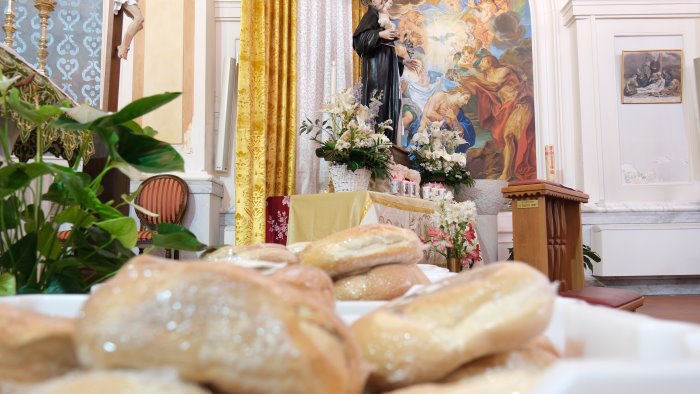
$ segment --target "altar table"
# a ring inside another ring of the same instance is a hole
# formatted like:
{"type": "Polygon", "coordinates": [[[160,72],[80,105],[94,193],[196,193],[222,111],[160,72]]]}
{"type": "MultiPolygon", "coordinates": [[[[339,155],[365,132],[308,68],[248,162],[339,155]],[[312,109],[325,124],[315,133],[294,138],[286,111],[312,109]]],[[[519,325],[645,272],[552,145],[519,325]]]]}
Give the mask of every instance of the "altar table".
{"type": "Polygon", "coordinates": [[[266,242],[286,244],[316,240],[338,231],[363,224],[385,223],[414,230],[419,236],[424,237],[429,226],[430,216],[437,207],[437,203],[431,201],[368,191],[346,192],[272,197],[267,199],[266,221],[267,223],[266,242]]]}

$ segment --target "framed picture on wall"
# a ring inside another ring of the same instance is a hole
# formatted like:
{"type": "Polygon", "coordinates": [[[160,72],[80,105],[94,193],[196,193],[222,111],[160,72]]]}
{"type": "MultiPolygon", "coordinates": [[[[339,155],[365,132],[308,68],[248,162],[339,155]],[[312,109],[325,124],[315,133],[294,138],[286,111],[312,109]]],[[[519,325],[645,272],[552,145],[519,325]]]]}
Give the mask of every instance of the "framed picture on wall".
{"type": "Polygon", "coordinates": [[[622,75],[621,98],[623,104],[669,104],[682,102],[683,80],[683,50],[644,50],[642,51],[622,51],[622,75]]]}

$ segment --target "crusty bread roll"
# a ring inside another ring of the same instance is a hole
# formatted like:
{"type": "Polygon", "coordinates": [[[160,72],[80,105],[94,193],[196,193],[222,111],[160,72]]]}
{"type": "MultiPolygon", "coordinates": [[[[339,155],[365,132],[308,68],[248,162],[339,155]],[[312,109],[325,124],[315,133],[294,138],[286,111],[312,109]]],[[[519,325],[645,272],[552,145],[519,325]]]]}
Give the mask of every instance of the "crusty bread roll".
{"type": "Polygon", "coordinates": [[[368,272],[350,276],[339,279],[334,282],[335,297],[340,300],[390,300],[402,296],[414,285],[420,285],[429,284],[430,281],[416,264],[388,264],[371,268],[368,272]]]}
{"type": "Polygon", "coordinates": [[[310,242],[295,242],[297,243],[293,243],[286,246],[288,250],[298,256],[312,243],[310,242]]]}
{"type": "Polygon", "coordinates": [[[386,390],[418,383],[437,381],[467,362],[486,355],[505,351],[519,347],[542,332],[550,320],[554,298],[554,290],[545,276],[533,268],[523,263],[495,263],[490,265],[462,273],[425,287],[416,293],[389,303],[355,322],[352,328],[358,339],[365,360],[370,363],[371,373],[369,384],[371,388],[386,390]]]}
{"type": "Polygon", "coordinates": [[[542,377],[543,372],[536,372],[518,369],[502,371],[497,373],[479,376],[472,380],[468,380],[463,382],[456,382],[441,384],[420,384],[393,391],[387,394],[510,394],[514,393],[525,394],[530,393],[542,377]]]}
{"type": "Polygon", "coordinates": [[[32,382],[45,380],[65,373],[77,367],[78,363],[74,350],[73,336],[75,329],[75,324],[73,320],[59,317],[52,317],[0,304],[0,380],[8,380],[22,382],[32,382]]]}
{"type": "Polygon", "coordinates": [[[283,245],[267,243],[259,243],[257,244],[234,246],[227,246],[220,248],[213,252],[208,254],[205,259],[211,261],[217,261],[235,263],[241,261],[245,261],[256,260],[275,263],[298,264],[299,260],[297,256],[283,245]]]}
{"type": "Polygon", "coordinates": [[[146,372],[134,371],[88,371],[68,374],[39,384],[7,387],[3,394],[70,394],[89,393],[112,394],[132,394],[137,393],[160,394],[206,394],[211,392],[191,383],[186,383],[179,380],[176,373],[166,373],[159,371],[146,372]]]}
{"type": "Polygon", "coordinates": [[[466,364],[456,370],[441,380],[445,383],[458,382],[463,382],[480,378],[487,374],[499,374],[505,371],[518,370],[529,371],[534,373],[543,371],[559,359],[551,353],[535,345],[528,345],[514,350],[483,357],[466,364]]]}
{"type": "Polygon", "coordinates": [[[256,271],[222,263],[186,263],[174,264],[149,256],[138,256],[125,265],[116,276],[98,289],[87,301],[77,327],[77,348],[80,361],[83,366],[102,369],[117,368],[138,369],[168,367],[175,368],[183,379],[206,384],[222,393],[360,393],[366,376],[356,344],[350,332],[333,312],[292,287],[280,284],[256,271]]]}
{"type": "Polygon", "coordinates": [[[534,343],[532,342],[523,347],[512,351],[484,357],[473,361],[461,367],[443,379],[440,383],[417,385],[395,391],[391,394],[432,394],[469,393],[478,394],[527,393],[537,382],[546,369],[559,359],[549,350],[542,347],[542,342],[534,343]]]}
{"type": "Polygon", "coordinates": [[[308,294],[312,299],[322,303],[332,309],[335,307],[335,298],[333,290],[333,283],[329,275],[322,270],[315,267],[302,265],[290,265],[273,272],[270,276],[273,280],[289,285],[308,294]]]}
{"type": "Polygon", "coordinates": [[[301,263],[321,268],[334,278],[351,273],[364,271],[374,266],[393,263],[412,264],[419,262],[423,257],[423,247],[421,241],[413,231],[385,224],[374,224],[355,227],[335,233],[312,243],[300,254],[301,263]]]}

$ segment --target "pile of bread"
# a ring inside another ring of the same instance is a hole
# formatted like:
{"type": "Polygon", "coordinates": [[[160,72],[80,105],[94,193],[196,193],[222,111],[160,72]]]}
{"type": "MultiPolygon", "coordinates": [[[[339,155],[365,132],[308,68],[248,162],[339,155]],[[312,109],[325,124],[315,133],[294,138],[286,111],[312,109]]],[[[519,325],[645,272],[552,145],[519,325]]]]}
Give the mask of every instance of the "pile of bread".
{"type": "MultiPolygon", "coordinates": [[[[77,320],[49,317],[0,305],[0,393],[348,393],[454,393],[526,392],[555,357],[555,352],[538,338],[549,322],[555,293],[546,277],[523,263],[498,263],[456,275],[394,300],[348,326],[334,313],[331,276],[338,281],[392,266],[415,264],[419,250],[410,253],[407,245],[389,235],[400,231],[383,226],[387,230],[384,248],[338,236],[308,245],[298,256],[291,252],[302,264],[265,266],[240,257],[246,251],[226,252],[235,262],[176,262],[144,256],[129,261],[118,274],[91,294],[77,320]]],[[[358,230],[359,237],[383,238],[377,226],[358,230]]],[[[271,253],[277,247],[258,247],[258,258],[271,253]]]]}
{"type": "MultiPolygon", "coordinates": [[[[341,231],[314,242],[293,244],[286,247],[275,244],[261,244],[221,248],[206,257],[212,261],[226,261],[241,265],[255,265],[263,269],[275,269],[275,263],[291,266],[314,267],[326,273],[333,281],[332,292],[337,300],[390,300],[404,295],[412,286],[430,284],[429,280],[416,264],[423,259],[424,247],[418,236],[413,231],[389,225],[378,224],[361,226],[341,231]]],[[[312,269],[296,267],[300,276],[317,276],[312,269]]]]}

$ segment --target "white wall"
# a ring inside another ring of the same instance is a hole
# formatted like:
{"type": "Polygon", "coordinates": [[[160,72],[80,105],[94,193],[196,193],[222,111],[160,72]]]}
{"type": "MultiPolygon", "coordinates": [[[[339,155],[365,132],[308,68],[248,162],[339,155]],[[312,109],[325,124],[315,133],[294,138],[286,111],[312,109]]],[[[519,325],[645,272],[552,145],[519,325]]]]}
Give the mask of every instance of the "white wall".
{"type": "MultiPolygon", "coordinates": [[[[537,109],[546,120],[538,124],[539,140],[550,140],[555,146],[562,182],[590,194],[590,202],[583,207],[584,240],[602,255],[603,263],[597,266],[595,273],[601,277],[634,276],[700,275],[700,253],[692,240],[696,239],[700,221],[700,146],[698,112],[698,96],[692,59],[700,57],[700,0],[556,0],[532,0],[536,61],[535,76],[538,86],[537,109]],[[634,105],[621,103],[621,50],[650,50],[679,49],[684,50],[683,83],[683,102],[679,104],[634,105]],[[644,179],[630,177],[630,168],[648,176],[644,179]],[[557,11],[547,14],[546,2],[557,11]],[[553,35],[539,42],[543,33],[553,35]],[[550,114],[551,107],[560,113],[550,114]]],[[[503,253],[513,239],[509,213],[499,216],[499,252],[503,253]]]]}
{"type": "MultiPolygon", "coordinates": [[[[238,58],[240,38],[241,0],[215,0],[215,32],[216,39],[215,44],[216,48],[215,63],[215,80],[213,88],[214,96],[214,133],[219,133],[220,104],[222,87],[223,63],[230,57],[238,58]]],[[[235,210],[235,178],[234,174],[235,162],[235,117],[232,121],[232,130],[230,130],[230,137],[233,141],[230,145],[231,149],[229,153],[230,161],[229,170],[225,173],[219,173],[219,179],[223,186],[224,194],[221,207],[220,233],[221,241],[232,245],[235,240],[234,214],[235,210]]]]}

